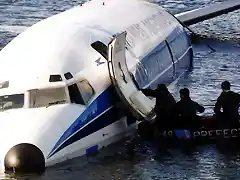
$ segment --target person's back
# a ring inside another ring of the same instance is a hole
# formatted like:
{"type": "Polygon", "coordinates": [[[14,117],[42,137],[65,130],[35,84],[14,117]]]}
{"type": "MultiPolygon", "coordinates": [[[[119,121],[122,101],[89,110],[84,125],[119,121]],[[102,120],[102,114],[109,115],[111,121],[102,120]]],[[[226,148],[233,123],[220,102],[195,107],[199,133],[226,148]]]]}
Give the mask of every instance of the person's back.
{"type": "Polygon", "coordinates": [[[204,112],[204,108],[198,104],[198,103],[194,101],[189,98],[185,98],[187,99],[181,100],[178,102],[177,103],[177,108],[178,106],[180,116],[185,117],[193,117],[197,115],[196,113],[199,112],[201,113],[204,112]]]}
{"type": "Polygon", "coordinates": [[[230,91],[230,84],[228,81],[224,81],[221,86],[223,91],[222,92],[220,96],[218,98],[214,108],[214,111],[218,118],[219,119],[222,121],[231,122],[229,121],[236,123],[234,122],[238,123],[239,117],[238,109],[240,101],[240,96],[239,94],[232,91],[230,91]],[[222,107],[223,111],[223,112],[220,111],[222,107]]]}
{"type": "Polygon", "coordinates": [[[157,89],[156,90],[156,103],[155,107],[161,111],[162,111],[163,114],[166,111],[171,111],[173,107],[176,103],[175,99],[174,98],[171,94],[166,88],[166,90],[164,89],[159,88],[157,89]]]}
{"type": "Polygon", "coordinates": [[[156,118],[159,124],[157,125],[162,126],[168,126],[167,122],[171,120],[172,118],[172,110],[176,102],[174,98],[168,90],[166,86],[163,84],[159,84],[157,88],[158,89],[153,90],[149,89],[142,89],[142,92],[147,96],[151,96],[156,98],[156,102],[154,110],[157,116],[157,118],[156,118]]]}
{"type": "Polygon", "coordinates": [[[231,115],[236,116],[234,115],[239,115],[238,112],[238,108],[240,101],[240,95],[232,91],[228,91],[226,92],[222,92],[218,100],[218,101],[215,106],[215,113],[217,113],[220,108],[218,108],[218,106],[222,106],[220,107],[223,108],[223,113],[227,115],[231,115]]]}
{"type": "Polygon", "coordinates": [[[178,124],[177,126],[181,128],[196,128],[199,124],[200,117],[198,115],[197,117],[197,112],[203,113],[205,109],[204,107],[200,105],[196,102],[192,100],[191,99],[189,95],[189,90],[186,88],[179,90],[181,99],[180,101],[176,103],[174,110],[178,124]]]}
{"type": "Polygon", "coordinates": [[[168,90],[166,86],[164,85],[166,84],[159,84],[157,88],[155,90],[147,89],[141,89],[142,92],[147,96],[155,97],[156,98],[156,102],[155,106],[162,107],[164,107],[169,108],[173,106],[176,102],[174,98],[168,90]]]}

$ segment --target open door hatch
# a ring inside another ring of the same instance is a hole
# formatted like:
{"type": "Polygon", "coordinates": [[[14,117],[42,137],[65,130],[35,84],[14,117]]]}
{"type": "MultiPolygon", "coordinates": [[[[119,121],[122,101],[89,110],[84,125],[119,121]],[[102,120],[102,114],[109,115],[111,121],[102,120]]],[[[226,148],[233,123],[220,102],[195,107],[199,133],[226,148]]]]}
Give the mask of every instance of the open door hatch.
{"type": "Polygon", "coordinates": [[[108,67],[109,73],[112,83],[114,86],[120,98],[125,105],[132,111],[134,116],[136,116],[137,119],[142,118],[139,115],[146,119],[150,120],[154,118],[155,114],[153,110],[153,109],[155,105],[154,101],[145,96],[142,92],[138,90],[133,81],[129,73],[126,62],[125,52],[126,46],[125,48],[126,40],[126,32],[123,32],[123,33],[116,35],[108,45],[108,67]]]}

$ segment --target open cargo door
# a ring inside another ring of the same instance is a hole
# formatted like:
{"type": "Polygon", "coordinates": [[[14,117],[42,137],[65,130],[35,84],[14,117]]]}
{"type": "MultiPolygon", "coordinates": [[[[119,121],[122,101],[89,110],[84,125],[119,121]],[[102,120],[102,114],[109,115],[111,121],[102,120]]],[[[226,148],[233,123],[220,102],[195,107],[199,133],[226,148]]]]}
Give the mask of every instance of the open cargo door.
{"type": "Polygon", "coordinates": [[[126,46],[125,48],[126,40],[126,32],[123,32],[123,33],[116,35],[108,45],[108,67],[109,73],[112,83],[114,86],[120,98],[125,105],[131,110],[133,114],[137,119],[141,118],[141,116],[145,119],[150,120],[154,118],[155,114],[153,110],[153,109],[155,105],[154,101],[145,96],[142,92],[138,90],[133,81],[129,73],[126,62],[125,52],[126,46]]]}

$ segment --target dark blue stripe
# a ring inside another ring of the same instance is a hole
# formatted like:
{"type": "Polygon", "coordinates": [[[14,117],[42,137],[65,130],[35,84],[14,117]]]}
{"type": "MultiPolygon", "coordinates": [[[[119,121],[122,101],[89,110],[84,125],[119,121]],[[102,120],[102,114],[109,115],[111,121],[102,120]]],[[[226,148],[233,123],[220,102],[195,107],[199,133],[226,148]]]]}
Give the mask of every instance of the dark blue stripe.
{"type": "Polygon", "coordinates": [[[62,149],[75,142],[105,127],[115,122],[121,118],[121,115],[119,111],[116,106],[114,106],[108,111],[102,115],[97,118],[97,119],[90,123],[75,134],[66,141],[60,146],[49,156],[47,157],[49,158],[62,149]]]}
{"type": "Polygon", "coordinates": [[[180,130],[175,130],[175,133],[176,137],[181,138],[187,138],[186,134],[187,132],[188,137],[191,137],[191,132],[189,130],[185,130],[179,129],[180,130]]]}
{"type": "Polygon", "coordinates": [[[57,142],[49,154],[49,155],[57,149],[60,144],[61,144],[69,137],[81,128],[90,121],[97,117],[102,113],[108,109],[110,107],[116,104],[117,101],[119,101],[118,97],[117,97],[113,87],[111,86],[108,88],[93,101],[85,110],[74,122],[64,133],[57,142]]]}
{"type": "Polygon", "coordinates": [[[87,149],[86,150],[86,154],[96,152],[98,151],[98,145],[96,145],[91,147],[87,149]]]}

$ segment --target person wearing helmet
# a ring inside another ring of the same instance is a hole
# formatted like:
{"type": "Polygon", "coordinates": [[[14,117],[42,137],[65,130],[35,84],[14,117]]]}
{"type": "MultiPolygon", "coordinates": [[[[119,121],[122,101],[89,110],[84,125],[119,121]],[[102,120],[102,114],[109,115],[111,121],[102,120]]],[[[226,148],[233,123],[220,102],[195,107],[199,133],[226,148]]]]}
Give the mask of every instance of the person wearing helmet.
{"type": "Polygon", "coordinates": [[[203,113],[205,110],[205,108],[194,101],[190,98],[190,92],[188,88],[182,88],[184,89],[180,89],[179,94],[180,92],[180,101],[177,102],[174,108],[174,113],[176,117],[177,121],[177,126],[178,128],[191,129],[195,129],[199,127],[200,125],[200,118],[197,114],[197,112],[203,113]]]}
{"type": "Polygon", "coordinates": [[[225,81],[221,83],[221,87],[222,91],[219,97],[218,98],[214,108],[214,112],[217,118],[220,123],[226,125],[226,124],[235,126],[236,124],[238,127],[240,117],[238,111],[238,109],[240,101],[240,95],[230,90],[231,85],[229,81],[225,81]],[[222,111],[221,113],[221,109],[222,107],[222,111]]]}
{"type": "Polygon", "coordinates": [[[172,110],[176,102],[174,98],[170,92],[168,90],[165,84],[158,84],[157,88],[155,90],[147,89],[141,89],[142,92],[147,96],[155,97],[156,99],[155,107],[154,110],[156,114],[156,122],[157,128],[161,129],[164,128],[170,128],[171,124],[172,114],[172,110]]]}

